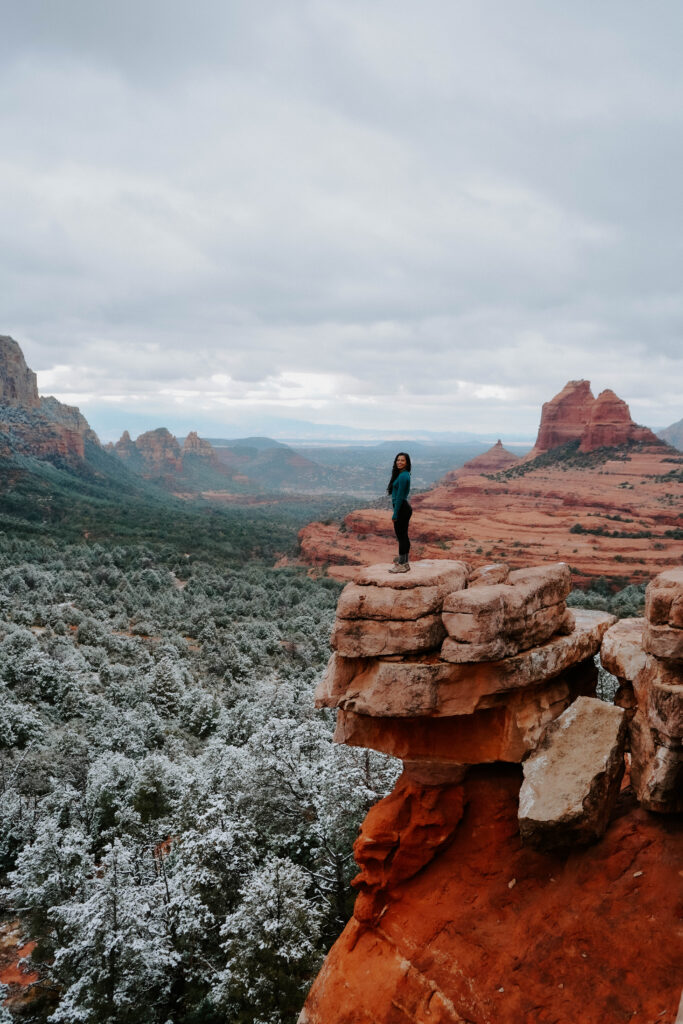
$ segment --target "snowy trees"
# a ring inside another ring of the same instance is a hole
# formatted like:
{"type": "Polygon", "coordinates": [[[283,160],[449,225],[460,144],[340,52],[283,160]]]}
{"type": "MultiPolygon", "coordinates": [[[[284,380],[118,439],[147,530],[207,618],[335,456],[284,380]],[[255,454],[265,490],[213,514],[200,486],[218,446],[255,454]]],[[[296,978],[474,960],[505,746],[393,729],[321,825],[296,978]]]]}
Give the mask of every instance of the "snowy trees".
{"type": "Polygon", "coordinates": [[[348,918],[351,907],[352,844],[366,809],[392,787],[397,768],[382,756],[332,745],[330,714],[313,710],[312,692],[327,659],[327,643],[339,586],[292,570],[276,571],[253,564],[223,570],[168,550],[93,547],[45,548],[0,540],[0,602],[7,620],[0,624],[0,887],[30,936],[40,941],[33,957],[60,992],[54,1022],[182,1024],[293,1020],[322,955],[348,918]],[[135,633],[142,624],[154,628],[151,637],[135,633]]]}
{"type": "Polygon", "coordinates": [[[226,957],[226,964],[219,973],[212,991],[212,1001],[233,1020],[251,1020],[256,1024],[285,1024],[293,1019],[301,1003],[302,993],[320,961],[318,942],[321,918],[320,908],[307,895],[311,883],[305,871],[287,858],[273,857],[249,875],[240,893],[241,900],[236,910],[226,917],[220,932],[226,957]]]}

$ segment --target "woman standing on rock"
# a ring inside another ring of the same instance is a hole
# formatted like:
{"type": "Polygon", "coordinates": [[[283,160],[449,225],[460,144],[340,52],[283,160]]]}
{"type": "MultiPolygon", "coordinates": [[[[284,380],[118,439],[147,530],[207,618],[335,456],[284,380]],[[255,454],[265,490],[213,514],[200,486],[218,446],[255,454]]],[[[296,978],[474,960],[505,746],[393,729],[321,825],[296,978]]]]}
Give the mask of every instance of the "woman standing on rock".
{"type": "Polygon", "coordinates": [[[399,554],[394,560],[394,565],[389,571],[393,573],[401,573],[410,571],[409,557],[410,545],[408,534],[408,528],[412,510],[407,498],[410,491],[410,477],[411,463],[410,456],[406,453],[400,451],[395,458],[392,469],[391,477],[386,492],[391,495],[393,510],[392,519],[399,546],[399,554]]]}

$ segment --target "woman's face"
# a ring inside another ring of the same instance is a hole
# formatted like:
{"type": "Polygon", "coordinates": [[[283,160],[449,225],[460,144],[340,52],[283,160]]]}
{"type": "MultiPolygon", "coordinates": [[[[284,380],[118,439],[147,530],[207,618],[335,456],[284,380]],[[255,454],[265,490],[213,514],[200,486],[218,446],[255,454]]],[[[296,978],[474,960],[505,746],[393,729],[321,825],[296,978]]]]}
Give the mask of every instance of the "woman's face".
{"type": "Polygon", "coordinates": [[[407,463],[406,457],[401,454],[396,457],[396,466],[399,471],[406,469],[407,463]]]}

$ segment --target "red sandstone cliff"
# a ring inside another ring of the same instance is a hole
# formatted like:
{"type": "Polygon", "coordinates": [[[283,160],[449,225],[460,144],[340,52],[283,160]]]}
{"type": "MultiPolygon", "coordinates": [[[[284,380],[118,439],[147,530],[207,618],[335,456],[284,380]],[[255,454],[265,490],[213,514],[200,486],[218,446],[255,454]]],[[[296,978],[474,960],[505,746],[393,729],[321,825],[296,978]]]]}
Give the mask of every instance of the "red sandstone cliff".
{"type": "Polygon", "coordinates": [[[528,458],[530,458],[564,444],[569,441],[581,439],[590,415],[590,411],[595,402],[589,381],[585,380],[569,381],[562,390],[548,402],[543,404],[539,429],[536,443],[528,458]]]}
{"type": "Polygon", "coordinates": [[[27,367],[23,354],[17,342],[8,336],[0,336],[0,405],[11,406],[19,406],[27,409],[38,408],[39,400],[35,373],[27,367]]]}
{"type": "Polygon", "coordinates": [[[653,432],[634,423],[628,405],[610,389],[601,392],[597,399],[593,396],[589,380],[569,381],[550,402],[544,403],[537,439],[534,447],[527,457],[527,461],[571,441],[580,440],[579,451],[586,452],[602,447],[617,447],[634,442],[645,442],[657,444],[659,440],[653,432]]]}
{"type": "Polygon", "coordinates": [[[631,417],[628,405],[611,390],[608,389],[600,393],[590,409],[588,421],[582,434],[579,450],[585,452],[602,447],[616,447],[633,442],[644,442],[656,444],[660,441],[653,432],[634,423],[631,417]]]}
{"type": "Polygon", "coordinates": [[[0,335],[0,428],[7,436],[2,448],[5,455],[18,454],[49,460],[57,458],[72,462],[84,459],[86,440],[99,445],[98,438],[78,409],[64,404],[53,397],[38,397],[35,373],[28,368],[19,345],[10,337],[0,335]]]}

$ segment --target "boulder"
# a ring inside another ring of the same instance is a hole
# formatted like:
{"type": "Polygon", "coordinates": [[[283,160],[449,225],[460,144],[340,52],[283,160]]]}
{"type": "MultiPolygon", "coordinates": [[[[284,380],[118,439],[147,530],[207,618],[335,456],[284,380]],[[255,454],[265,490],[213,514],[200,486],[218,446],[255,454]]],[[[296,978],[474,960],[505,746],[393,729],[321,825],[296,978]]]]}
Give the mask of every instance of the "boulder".
{"type": "Polygon", "coordinates": [[[676,661],[683,661],[683,628],[678,628],[666,625],[655,625],[647,621],[643,633],[643,645],[645,650],[658,658],[676,661]]]}
{"type": "Polygon", "coordinates": [[[607,630],[601,643],[600,654],[601,663],[606,670],[614,675],[621,681],[633,681],[643,669],[647,660],[647,655],[643,648],[643,632],[646,622],[645,618],[634,618],[619,620],[607,630]]]}
{"type": "Polygon", "coordinates": [[[520,790],[519,807],[520,832],[523,842],[545,850],[594,841],[604,834],[617,796],[624,769],[624,750],[626,727],[625,712],[621,709],[591,697],[580,697],[549,726],[537,748],[524,763],[524,781],[520,790]]]}
{"type": "Polygon", "coordinates": [[[443,621],[449,636],[442,649],[442,658],[455,663],[461,663],[497,660],[542,643],[555,634],[572,632],[574,623],[572,615],[567,612],[565,600],[571,588],[570,568],[564,563],[510,572],[506,583],[483,585],[449,594],[443,604],[443,621]]]}
{"type": "Polygon", "coordinates": [[[637,796],[642,806],[649,810],[661,813],[683,813],[683,750],[662,746],[657,746],[652,757],[643,768],[638,778],[637,796]]]}
{"type": "Polygon", "coordinates": [[[362,586],[355,583],[348,583],[340,596],[337,608],[337,618],[344,619],[413,620],[440,611],[443,603],[443,593],[438,586],[423,586],[400,590],[379,586],[362,586]]]}
{"type": "Polygon", "coordinates": [[[683,568],[674,568],[661,573],[648,585],[646,592],[645,615],[651,624],[659,626],[671,626],[683,629],[683,568]]]}

